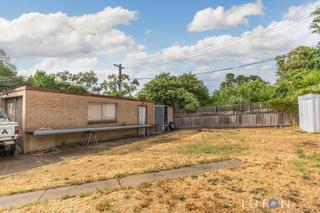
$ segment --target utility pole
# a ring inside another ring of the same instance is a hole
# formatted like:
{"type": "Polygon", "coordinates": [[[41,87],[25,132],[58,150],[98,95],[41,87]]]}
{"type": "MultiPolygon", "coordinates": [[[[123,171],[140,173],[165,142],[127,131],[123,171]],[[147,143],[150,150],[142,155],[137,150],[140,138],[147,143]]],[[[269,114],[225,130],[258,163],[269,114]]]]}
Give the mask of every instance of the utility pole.
{"type": "Polygon", "coordinates": [[[115,67],[118,67],[119,71],[118,78],[119,79],[118,82],[118,89],[120,93],[122,89],[122,87],[121,89],[122,81],[122,70],[125,69],[122,65],[123,64],[114,64],[115,67]]]}

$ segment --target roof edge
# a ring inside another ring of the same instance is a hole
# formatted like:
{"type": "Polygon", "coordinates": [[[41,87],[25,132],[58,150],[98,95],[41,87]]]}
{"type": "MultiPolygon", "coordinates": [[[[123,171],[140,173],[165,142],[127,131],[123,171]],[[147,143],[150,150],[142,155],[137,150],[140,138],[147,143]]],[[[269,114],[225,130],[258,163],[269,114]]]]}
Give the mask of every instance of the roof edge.
{"type": "Polygon", "coordinates": [[[44,88],[29,86],[22,86],[8,91],[8,93],[20,91],[24,90],[28,91],[29,90],[33,91],[46,92],[63,94],[72,95],[84,96],[91,97],[107,98],[114,99],[122,100],[135,101],[143,102],[154,103],[153,101],[144,100],[126,97],[122,97],[103,95],[90,93],[82,92],[71,92],[63,90],[57,89],[48,88],[44,88]]]}

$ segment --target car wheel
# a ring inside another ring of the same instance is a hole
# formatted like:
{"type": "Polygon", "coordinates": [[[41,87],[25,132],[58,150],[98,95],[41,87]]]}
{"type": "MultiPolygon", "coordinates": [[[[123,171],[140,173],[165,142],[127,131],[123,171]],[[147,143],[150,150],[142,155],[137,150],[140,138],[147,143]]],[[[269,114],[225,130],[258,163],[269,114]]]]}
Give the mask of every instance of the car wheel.
{"type": "Polygon", "coordinates": [[[6,145],[4,148],[5,157],[6,156],[13,156],[16,150],[16,144],[9,144],[11,145],[6,145]]]}

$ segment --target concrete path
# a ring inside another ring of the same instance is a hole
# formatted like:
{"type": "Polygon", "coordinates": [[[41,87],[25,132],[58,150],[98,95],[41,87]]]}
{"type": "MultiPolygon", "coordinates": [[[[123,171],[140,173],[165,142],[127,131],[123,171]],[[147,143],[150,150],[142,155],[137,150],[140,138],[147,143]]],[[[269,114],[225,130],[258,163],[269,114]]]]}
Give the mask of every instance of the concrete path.
{"type": "Polygon", "coordinates": [[[74,196],[78,195],[82,193],[91,192],[95,191],[96,189],[117,188],[135,186],[137,186],[145,182],[150,182],[158,180],[164,180],[170,178],[175,178],[182,177],[188,175],[196,175],[215,170],[222,169],[230,169],[238,166],[242,164],[242,161],[238,160],[226,160],[226,161],[197,165],[175,169],[162,171],[158,172],[134,175],[129,176],[117,179],[112,179],[72,186],[62,187],[54,189],[44,190],[19,194],[15,195],[0,197],[0,208],[5,208],[16,207],[33,202],[47,200],[57,199],[61,198],[66,195],[70,196],[74,196]]]}
{"type": "Polygon", "coordinates": [[[9,175],[18,172],[25,171],[45,165],[51,164],[63,161],[70,159],[73,159],[80,156],[91,154],[102,151],[111,149],[115,147],[125,145],[136,142],[140,138],[131,138],[133,139],[112,140],[114,141],[99,142],[99,144],[93,144],[89,146],[77,144],[71,145],[73,146],[68,146],[57,148],[47,152],[42,152],[30,154],[20,155],[22,154],[17,154],[13,156],[4,157],[0,155],[0,176],[9,175]]]}

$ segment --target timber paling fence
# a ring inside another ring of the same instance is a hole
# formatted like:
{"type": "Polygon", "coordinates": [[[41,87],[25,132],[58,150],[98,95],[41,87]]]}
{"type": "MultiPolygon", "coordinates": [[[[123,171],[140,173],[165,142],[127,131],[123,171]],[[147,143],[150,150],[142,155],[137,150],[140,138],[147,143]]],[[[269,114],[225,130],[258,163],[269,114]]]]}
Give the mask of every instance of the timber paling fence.
{"type": "Polygon", "coordinates": [[[248,108],[244,110],[240,110],[220,109],[212,108],[211,110],[207,107],[205,108],[201,108],[196,111],[191,113],[180,111],[174,113],[174,121],[177,127],[181,129],[188,128],[231,128],[254,127],[270,127],[289,126],[294,124],[298,122],[298,113],[294,112],[281,112],[272,110],[269,108],[248,108]]]}

